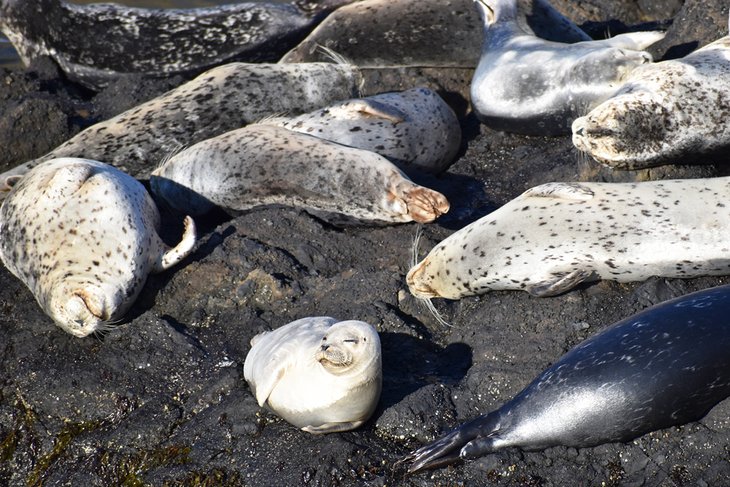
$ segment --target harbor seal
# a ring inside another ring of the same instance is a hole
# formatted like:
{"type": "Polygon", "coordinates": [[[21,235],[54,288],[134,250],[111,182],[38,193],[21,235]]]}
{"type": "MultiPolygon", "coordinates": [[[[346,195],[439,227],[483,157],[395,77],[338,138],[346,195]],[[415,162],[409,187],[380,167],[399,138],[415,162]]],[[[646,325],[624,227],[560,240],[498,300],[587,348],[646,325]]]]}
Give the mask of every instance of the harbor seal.
{"type": "Polygon", "coordinates": [[[530,189],[498,209],[456,232],[434,247],[428,255],[408,272],[407,282],[412,294],[421,298],[440,297],[454,299],[495,290],[525,290],[536,296],[549,296],[562,293],[581,283],[599,279],[608,279],[621,282],[640,281],[655,276],[686,278],[698,276],[730,274],[730,211],[726,205],[730,196],[730,177],[701,179],[667,180],[630,183],[547,183],[530,189]]]}
{"type": "Polygon", "coordinates": [[[244,362],[244,377],[261,407],[265,406],[294,426],[310,433],[317,434],[346,431],[359,427],[371,416],[377,406],[382,386],[382,366],[380,340],[376,329],[363,321],[341,321],[328,317],[312,317],[298,320],[272,331],[257,335],[251,341],[251,348],[244,362]]]}
{"type": "Polygon", "coordinates": [[[214,66],[233,61],[274,62],[294,46],[333,9],[349,2],[345,0],[329,0],[322,2],[306,2],[306,10],[295,4],[252,2],[193,9],[160,9],[134,8],[112,3],[77,5],[60,0],[0,0],[0,29],[12,42],[26,67],[35,57],[46,56],[52,58],[70,79],[93,89],[99,89],[115,79],[130,73],[163,76],[178,74],[196,74],[214,66]]]}
{"type": "MultiPolygon", "coordinates": [[[[269,116],[285,113],[303,113],[343,100],[359,96],[360,74],[356,67],[327,63],[295,64],[261,64],[231,63],[211,70],[158,97],[84,130],[46,155],[18,166],[0,175],[0,182],[10,176],[22,174],[41,161],[61,157],[80,157],[107,162],[138,178],[148,178],[150,172],[166,158],[181,148],[243,126],[269,116]]],[[[0,183],[0,199],[4,195],[0,183]]]]}
{"type": "Polygon", "coordinates": [[[399,169],[386,159],[372,152],[345,146],[275,126],[254,124],[199,143],[175,155],[153,172],[150,181],[153,192],[173,207],[188,214],[197,215],[209,211],[214,204],[233,214],[259,206],[276,204],[302,207],[330,221],[339,221],[341,215],[363,221],[396,222],[429,222],[448,211],[449,205],[445,197],[439,193],[411,182],[399,169]]]}
{"type": "Polygon", "coordinates": [[[627,33],[603,40],[578,42],[569,44],[544,40],[523,29],[518,22],[518,5],[516,0],[475,0],[483,22],[485,34],[480,60],[475,71],[470,90],[472,107],[479,120],[493,129],[532,135],[558,135],[570,132],[572,121],[615,93],[632,69],[652,61],[651,55],[643,49],[664,37],[664,33],[655,31],[627,33]]]}
{"type": "Polygon", "coordinates": [[[414,168],[428,172],[438,173],[444,170],[452,163],[461,145],[461,129],[457,118],[453,111],[438,94],[427,88],[421,87],[399,92],[386,93],[364,98],[347,100],[312,112],[292,117],[279,117],[263,121],[266,125],[275,125],[345,145],[375,152],[387,158],[402,169],[414,168]]]}
{"type": "Polygon", "coordinates": [[[730,321],[726,318],[730,312],[730,286],[726,285],[697,292],[658,304],[613,325],[576,346],[541,374],[521,392],[497,410],[473,419],[432,443],[424,446],[406,457],[410,472],[446,465],[462,459],[471,459],[512,446],[527,450],[541,450],[552,446],[589,447],[611,442],[625,442],[652,431],[698,420],[730,394],[730,321]]]}
{"type": "Polygon", "coordinates": [[[630,74],[624,86],[612,97],[596,107],[585,116],[575,120],[572,125],[572,139],[576,148],[603,164],[618,169],[640,169],[683,160],[692,155],[717,153],[730,147],[730,83],[730,36],[726,36],[680,59],[665,61],[641,67],[630,74]]]}
{"type": "MultiPolygon", "coordinates": [[[[306,39],[281,58],[281,62],[310,62],[327,60],[327,52],[321,50],[320,45],[330,49],[362,68],[378,68],[400,66],[455,68],[462,67],[475,68],[479,59],[479,52],[472,47],[483,37],[481,24],[471,4],[473,0],[454,0],[447,2],[436,0],[365,0],[341,7],[332,13],[318,25],[306,39]]],[[[523,29],[549,39],[564,42],[589,41],[589,36],[558,12],[545,0],[520,0],[518,19],[523,29]]]]}
{"type": "Polygon", "coordinates": [[[141,290],[150,272],[160,272],[178,263],[191,252],[195,241],[195,225],[190,217],[185,218],[185,231],[181,242],[173,248],[166,246],[158,235],[159,213],[151,198],[139,182],[118,170],[101,162],[71,158],[59,158],[39,165],[15,183],[11,193],[0,209],[0,258],[7,268],[29,288],[44,311],[61,328],[74,336],[83,337],[97,331],[103,331],[122,318],[141,290]]]}

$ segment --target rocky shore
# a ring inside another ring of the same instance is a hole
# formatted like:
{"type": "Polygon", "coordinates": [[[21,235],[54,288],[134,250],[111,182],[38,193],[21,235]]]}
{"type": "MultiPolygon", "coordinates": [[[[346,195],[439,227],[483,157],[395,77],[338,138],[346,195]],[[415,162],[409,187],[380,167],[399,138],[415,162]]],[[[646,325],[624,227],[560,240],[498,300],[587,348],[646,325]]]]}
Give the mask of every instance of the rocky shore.
{"type": "MultiPolygon", "coordinates": [[[[220,213],[198,220],[201,238],[193,255],[174,270],[151,277],[127,319],[103,336],[77,339],[55,327],[20,281],[0,267],[0,485],[137,485],[354,486],[507,485],[706,486],[730,484],[730,400],[723,401],[699,422],[650,433],[631,442],[581,449],[558,447],[538,452],[507,451],[454,467],[410,476],[395,462],[406,453],[464,421],[501,405],[575,344],[611,324],[653,304],[702,288],[730,282],[730,278],[658,279],[633,284],[593,283],[552,298],[535,298],[521,292],[495,292],[454,302],[437,299],[434,304],[451,326],[440,325],[408,291],[405,282],[417,225],[334,227],[296,208],[263,208],[232,219],[220,213]],[[366,321],[378,327],[383,349],[383,394],[373,418],[357,431],[319,436],[305,434],[258,406],[243,378],[243,364],[252,336],[302,317],[319,315],[366,321]]],[[[687,156],[687,165],[614,173],[575,151],[569,137],[527,137],[491,131],[462,109],[463,149],[451,169],[439,176],[418,176],[417,181],[447,195],[452,211],[423,229],[419,256],[454,231],[497,208],[531,186],[550,181],[622,181],[727,175],[727,154],[708,160],[687,156]]],[[[0,69],[0,172],[47,152],[90,124],[107,118],[184,82],[180,77],[160,80],[126,79],[95,93],[68,82],[50,61],[41,61],[26,69],[0,69]]],[[[728,5],[712,0],[613,2],[595,0],[554,4],[593,35],[643,22],[672,21],[666,39],[653,49],[657,58],[700,46],[727,33],[728,5]]],[[[171,244],[180,235],[182,216],[163,208],[163,235],[171,244]]]]}

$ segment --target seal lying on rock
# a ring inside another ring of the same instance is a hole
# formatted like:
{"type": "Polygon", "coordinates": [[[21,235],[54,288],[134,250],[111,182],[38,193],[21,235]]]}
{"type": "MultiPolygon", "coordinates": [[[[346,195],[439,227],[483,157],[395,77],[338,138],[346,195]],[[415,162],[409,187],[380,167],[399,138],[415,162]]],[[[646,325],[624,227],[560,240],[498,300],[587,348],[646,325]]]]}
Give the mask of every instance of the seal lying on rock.
{"type": "MultiPolygon", "coordinates": [[[[326,63],[296,64],[257,64],[231,63],[211,70],[173,90],[107,120],[91,126],[41,158],[23,164],[0,175],[0,182],[13,175],[22,174],[39,162],[58,157],[82,157],[103,161],[118,167],[124,167],[125,171],[138,178],[146,178],[152,170],[166,158],[181,148],[257,121],[265,117],[285,113],[302,113],[359,95],[360,74],[356,67],[326,63]]],[[[4,195],[0,183],[0,198],[4,195]]]]}
{"type": "MultiPolygon", "coordinates": [[[[365,0],[341,7],[328,16],[307,38],[283,57],[281,62],[303,62],[326,61],[328,54],[318,47],[323,46],[337,53],[362,68],[376,68],[400,66],[439,67],[476,67],[480,54],[472,48],[482,36],[481,26],[470,0],[454,0],[447,2],[439,0],[365,0]]],[[[558,12],[546,0],[518,0],[518,20],[523,29],[544,38],[564,42],[591,40],[589,36],[558,12]]]]}
{"type": "Polygon", "coordinates": [[[174,207],[186,213],[197,215],[209,211],[214,204],[233,214],[262,205],[279,204],[302,207],[331,220],[343,215],[363,221],[402,222],[429,222],[448,211],[450,203],[439,193],[411,182],[397,167],[377,153],[345,146],[275,126],[254,124],[199,143],[175,155],[153,172],[150,182],[153,192],[174,207]]]}
{"type": "Polygon", "coordinates": [[[680,59],[665,61],[641,67],[630,74],[625,85],[614,96],[596,107],[585,116],[574,121],[572,125],[574,146],[602,163],[616,169],[637,169],[655,166],[696,154],[717,152],[730,146],[730,36],[726,36],[680,59]]]}
{"type": "Polygon", "coordinates": [[[471,459],[509,447],[516,447],[526,450],[539,450],[553,446],[588,447],[610,442],[625,442],[652,431],[697,420],[704,416],[718,403],[730,395],[730,320],[730,285],[697,292],[659,304],[613,325],[575,347],[546,370],[521,392],[499,409],[468,422],[438,440],[419,449],[406,457],[410,472],[446,465],[462,459],[471,459]]]}
{"type": "Polygon", "coordinates": [[[291,424],[307,432],[317,434],[344,431],[357,428],[371,416],[375,409],[381,392],[382,374],[381,348],[378,333],[371,325],[360,321],[341,321],[328,317],[314,317],[297,320],[273,331],[257,335],[251,341],[251,348],[244,362],[244,376],[260,406],[266,406],[291,424]]]}
{"type": "Polygon", "coordinates": [[[450,165],[459,149],[461,141],[461,131],[458,119],[451,108],[434,92],[427,88],[416,88],[405,91],[386,93],[365,98],[349,100],[298,116],[269,119],[262,122],[268,125],[275,125],[345,145],[375,152],[389,159],[403,169],[413,168],[436,173],[443,171],[450,165]]]}
{"type": "Polygon", "coordinates": [[[663,32],[639,32],[622,34],[606,40],[580,42],[569,44],[544,40],[525,30],[518,23],[518,0],[475,0],[484,24],[485,36],[481,57],[471,84],[471,102],[477,117],[486,125],[497,130],[536,135],[554,135],[569,133],[572,121],[615,93],[632,69],[652,61],[651,54],[642,50],[665,36],[663,32]]]}
{"type": "Polygon", "coordinates": [[[307,2],[307,11],[293,4],[253,2],[194,9],[159,9],[133,8],[111,3],[84,5],[77,5],[60,0],[0,0],[0,29],[11,41],[26,65],[39,56],[50,56],[72,80],[97,89],[124,74],[135,73],[163,76],[181,73],[195,73],[229,61],[275,61],[300,40],[331,10],[350,1],[346,0],[328,0],[321,2],[307,2]]]}
{"type": "Polygon", "coordinates": [[[406,281],[412,293],[419,298],[441,297],[455,299],[492,290],[525,290],[536,296],[550,296],[564,292],[582,282],[598,279],[608,279],[623,282],[644,280],[652,276],[683,277],[730,274],[730,177],[655,181],[635,183],[549,183],[532,188],[500,208],[453,234],[434,247],[427,257],[409,271],[406,281]]]}
{"type": "Polygon", "coordinates": [[[8,269],[29,288],[42,308],[62,329],[78,337],[105,330],[113,323],[120,320],[135,300],[150,273],[165,270],[176,264],[190,253],[195,241],[195,225],[190,217],[185,218],[185,231],[181,242],[174,248],[167,247],[158,236],[159,213],[151,198],[139,182],[111,166],[95,161],[71,158],[59,158],[39,165],[15,183],[14,187],[0,209],[0,258],[8,269]]]}

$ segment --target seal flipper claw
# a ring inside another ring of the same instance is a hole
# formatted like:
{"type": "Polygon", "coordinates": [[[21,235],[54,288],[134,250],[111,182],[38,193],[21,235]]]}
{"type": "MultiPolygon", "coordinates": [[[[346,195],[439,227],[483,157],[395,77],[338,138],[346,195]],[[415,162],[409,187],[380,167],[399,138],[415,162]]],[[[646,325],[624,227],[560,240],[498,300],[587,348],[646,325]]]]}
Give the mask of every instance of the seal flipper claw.
{"type": "Polygon", "coordinates": [[[161,255],[152,272],[161,272],[177,264],[191,253],[196,240],[196,229],[194,221],[190,216],[186,216],[184,220],[184,231],[181,241],[174,247],[169,249],[161,255]]]}
{"type": "Polygon", "coordinates": [[[577,269],[566,274],[554,274],[549,278],[526,288],[531,295],[538,297],[545,297],[554,296],[565,292],[583,282],[588,280],[593,277],[594,271],[583,269],[577,269]]]}

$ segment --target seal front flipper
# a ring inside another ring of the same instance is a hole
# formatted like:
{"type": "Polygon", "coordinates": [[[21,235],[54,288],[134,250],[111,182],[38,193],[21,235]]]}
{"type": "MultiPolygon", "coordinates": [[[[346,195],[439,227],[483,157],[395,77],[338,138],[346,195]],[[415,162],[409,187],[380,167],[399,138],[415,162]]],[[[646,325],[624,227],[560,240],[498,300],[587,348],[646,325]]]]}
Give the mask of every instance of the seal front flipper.
{"type": "Polygon", "coordinates": [[[308,425],[301,428],[302,430],[311,434],[318,434],[333,433],[354,430],[364,423],[364,421],[351,421],[347,422],[327,423],[317,426],[308,425]]]}
{"type": "Polygon", "coordinates": [[[152,272],[161,272],[170,268],[178,263],[192,252],[196,239],[196,228],[193,220],[190,216],[186,216],[184,220],[184,231],[181,241],[174,247],[169,249],[160,255],[159,259],[152,272]]]}
{"type": "Polygon", "coordinates": [[[573,200],[588,201],[594,197],[594,192],[588,187],[579,183],[552,182],[543,184],[529,189],[523,193],[522,197],[540,197],[557,198],[573,200]]]}
{"type": "Polygon", "coordinates": [[[386,105],[373,100],[363,100],[365,99],[349,102],[346,108],[366,116],[374,118],[381,118],[389,121],[394,124],[398,124],[406,120],[407,117],[405,113],[395,107],[386,105]]]}
{"type": "Polygon", "coordinates": [[[547,297],[557,295],[567,291],[581,283],[590,280],[595,276],[593,270],[577,269],[567,273],[557,273],[551,274],[549,278],[529,286],[525,289],[532,295],[538,297],[547,297]]]}

